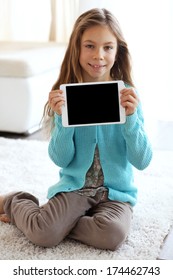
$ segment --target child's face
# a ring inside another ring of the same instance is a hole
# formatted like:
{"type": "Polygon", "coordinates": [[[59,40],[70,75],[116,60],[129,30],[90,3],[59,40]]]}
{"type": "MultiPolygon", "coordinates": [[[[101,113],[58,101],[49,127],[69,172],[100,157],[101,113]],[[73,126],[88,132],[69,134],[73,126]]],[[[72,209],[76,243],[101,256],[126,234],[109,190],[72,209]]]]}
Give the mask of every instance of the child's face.
{"type": "Polygon", "coordinates": [[[79,60],[82,68],[82,73],[84,82],[88,82],[107,81],[111,80],[110,71],[114,64],[117,51],[117,39],[109,29],[107,26],[99,26],[95,26],[90,28],[86,30],[83,34],[81,41],[81,45],[80,56],[79,60]]]}

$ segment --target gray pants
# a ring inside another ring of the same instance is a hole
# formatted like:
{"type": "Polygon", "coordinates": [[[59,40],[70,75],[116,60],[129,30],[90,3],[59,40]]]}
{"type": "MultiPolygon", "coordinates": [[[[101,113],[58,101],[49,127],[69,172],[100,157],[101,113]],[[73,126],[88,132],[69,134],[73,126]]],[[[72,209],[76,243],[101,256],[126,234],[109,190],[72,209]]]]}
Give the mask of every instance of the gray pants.
{"type": "Polygon", "coordinates": [[[11,223],[16,225],[30,241],[37,245],[45,247],[51,247],[59,244],[67,236],[74,239],[97,248],[113,250],[117,249],[123,242],[126,238],[129,230],[132,216],[132,208],[129,203],[125,203],[114,201],[110,201],[103,193],[98,193],[93,197],[82,196],[74,192],[58,194],[47,202],[47,203],[40,207],[37,198],[28,193],[22,192],[19,192],[7,195],[4,201],[4,211],[11,218],[11,223]]]}

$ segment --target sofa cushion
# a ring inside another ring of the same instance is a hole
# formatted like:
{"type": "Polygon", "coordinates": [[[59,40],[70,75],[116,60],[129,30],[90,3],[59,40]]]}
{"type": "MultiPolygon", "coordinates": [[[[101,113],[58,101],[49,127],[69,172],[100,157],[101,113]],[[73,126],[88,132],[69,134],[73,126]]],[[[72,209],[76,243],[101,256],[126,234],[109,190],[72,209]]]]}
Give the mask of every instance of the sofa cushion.
{"type": "Polygon", "coordinates": [[[21,42],[0,42],[0,77],[29,77],[41,74],[55,68],[59,68],[63,59],[66,46],[65,44],[57,43],[43,43],[21,42]]]}

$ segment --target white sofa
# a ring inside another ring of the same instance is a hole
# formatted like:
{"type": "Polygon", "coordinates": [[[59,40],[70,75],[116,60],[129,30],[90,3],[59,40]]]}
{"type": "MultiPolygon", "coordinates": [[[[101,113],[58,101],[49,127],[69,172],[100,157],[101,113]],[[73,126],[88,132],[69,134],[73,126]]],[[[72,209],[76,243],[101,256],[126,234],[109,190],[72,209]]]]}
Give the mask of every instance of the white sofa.
{"type": "Polygon", "coordinates": [[[49,91],[59,75],[59,71],[66,47],[64,44],[50,43],[15,42],[0,42],[0,131],[19,133],[31,133],[40,128],[40,123],[43,113],[44,106],[48,98],[49,91]]]}

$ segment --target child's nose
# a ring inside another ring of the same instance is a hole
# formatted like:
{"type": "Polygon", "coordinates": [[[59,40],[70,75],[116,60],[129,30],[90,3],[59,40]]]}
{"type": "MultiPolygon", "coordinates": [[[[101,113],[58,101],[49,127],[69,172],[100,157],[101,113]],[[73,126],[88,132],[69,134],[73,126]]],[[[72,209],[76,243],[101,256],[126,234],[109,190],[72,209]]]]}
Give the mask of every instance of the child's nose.
{"type": "Polygon", "coordinates": [[[103,50],[101,49],[96,49],[93,57],[95,59],[100,60],[104,59],[104,57],[103,50]]]}

